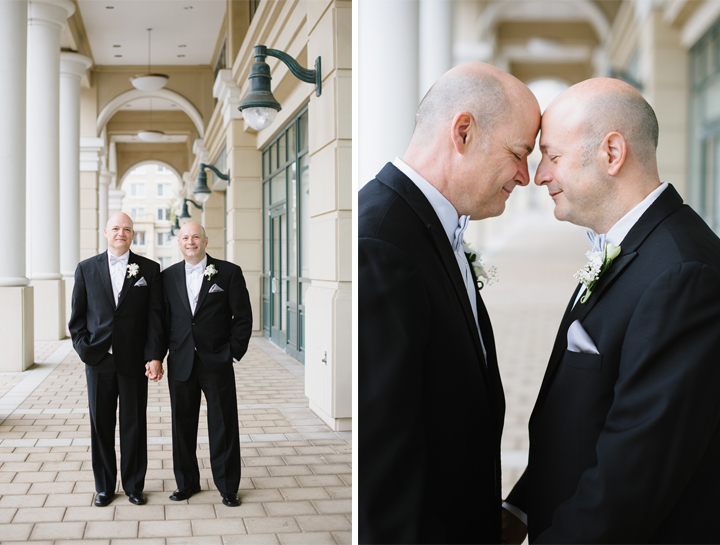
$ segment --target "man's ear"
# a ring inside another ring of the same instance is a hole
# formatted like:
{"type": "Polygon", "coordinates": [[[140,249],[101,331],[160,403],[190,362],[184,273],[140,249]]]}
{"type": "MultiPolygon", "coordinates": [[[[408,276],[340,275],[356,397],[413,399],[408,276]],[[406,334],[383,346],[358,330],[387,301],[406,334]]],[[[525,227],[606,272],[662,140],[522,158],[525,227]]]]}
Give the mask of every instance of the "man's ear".
{"type": "Polygon", "coordinates": [[[623,136],[617,132],[609,132],[606,136],[601,145],[600,149],[602,160],[601,166],[610,176],[614,176],[618,174],[627,156],[627,144],[623,136]]]}
{"type": "Polygon", "coordinates": [[[460,154],[464,154],[468,148],[472,134],[472,130],[475,124],[475,120],[471,113],[463,111],[458,113],[453,117],[451,125],[451,137],[455,150],[460,154]]]}

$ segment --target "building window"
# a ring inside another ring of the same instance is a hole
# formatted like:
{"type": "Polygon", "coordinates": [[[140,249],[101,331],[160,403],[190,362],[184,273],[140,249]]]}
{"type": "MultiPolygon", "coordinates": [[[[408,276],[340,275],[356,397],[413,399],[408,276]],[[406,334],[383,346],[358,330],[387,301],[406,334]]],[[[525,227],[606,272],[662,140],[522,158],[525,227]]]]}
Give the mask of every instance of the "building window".
{"type": "Polygon", "coordinates": [[[138,245],[145,245],[145,231],[136,231],[134,236],[133,243],[133,244],[138,245]]]}
{"type": "Polygon", "coordinates": [[[163,256],[162,257],[158,257],[158,261],[161,267],[161,270],[164,270],[173,264],[172,261],[172,257],[163,256]]]}
{"type": "Polygon", "coordinates": [[[162,174],[170,174],[172,173],[171,170],[166,167],[161,165],[157,165],[156,170],[157,173],[162,174]]]}
{"type": "Polygon", "coordinates": [[[172,186],[170,183],[158,183],[156,187],[157,191],[157,197],[165,197],[167,198],[171,196],[172,186]]]}
{"type": "Polygon", "coordinates": [[[157,234],[156,232],[157,242],[156,246],[161,246],[163,247],[169,245],[170,241],[170,233],[168,232],[158,232],[157,234]]]}
{"type": "Polygon", "coordinates": [[[158,208],[157,209],[157,221],[169,221],[169,214],[170,212],[168,208],[160,207],[158,208]]]}
{"type": "Polygon", "coordinates": [[[145,208],[143,207],[132,207],[131,210],[130,215],[134,222],[135,221],[144,221],[145,219],[145,208]]]}
{"type": "MultiPolygon", "coordinates": [[[[217,56],[216,61],[214,67],[214,81],[215,81],[220,70],[226,68],[226,52],[227,38],[223,36],[223,41],[217,56]]],[[[217,97],[215,101],[217,104],[217,97]]]]}
{"type": "Polygon", "coordinates": [[[249,20],[251,23],[254,16],[257,11],[260,1],[261,0],[249,0],[249,20]]]}
{"type": "Polygon", "coordinates": [[[308,112],[306,106],[279,134],[263,151],[263,333],[297,359],[304,361],[305,294],[310,285],[309,270],[309,189],[308,112]]]}
{"type": "Polygon", "coordinates": [[[697,43],[690,51],[689,55],[691,84],[690,113],[691,130],[689,132],[689,199],[691,204],[716,233],[720,233],[720,22],[717,22],[697,43]]]}
{"type": "Polygon", "coordinates": [[[145,183],[130,183],[130,197],[136,197],[145,198],[145,183]]]}

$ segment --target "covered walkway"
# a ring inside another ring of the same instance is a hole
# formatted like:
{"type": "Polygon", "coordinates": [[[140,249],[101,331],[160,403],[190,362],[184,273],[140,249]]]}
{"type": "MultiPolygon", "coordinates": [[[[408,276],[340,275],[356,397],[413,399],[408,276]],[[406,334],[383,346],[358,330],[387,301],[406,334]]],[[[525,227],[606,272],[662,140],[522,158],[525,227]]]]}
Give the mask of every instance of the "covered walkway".
{"type": "Polygon", "coordinates": [[[202,492],[183,502],[173,502],[167,497],[176,487],[172,469],[170,400],[166,381],[150,383],[148,406],[148,468],[145,490],[149,504],[142,506],[131,505],[121,492],[107,508],[92,507],[94,489],[90,449],[90,435],[84,366],[68,341],[35,343],[35,365],[24,373],[0,373],[0,543],[12,542],[116,544],[130,542],[135,545],[309,543],[349,543],[351,539],[351,432],[333,432],[310,410],[304,392],[304,366],[262,338],[254,337],[243,360],[235,365],[243,467],[239,495],[243,503],[238,509],[224,506],[211,478],[204,401],[200,422],[198,453],[202,492]]]}

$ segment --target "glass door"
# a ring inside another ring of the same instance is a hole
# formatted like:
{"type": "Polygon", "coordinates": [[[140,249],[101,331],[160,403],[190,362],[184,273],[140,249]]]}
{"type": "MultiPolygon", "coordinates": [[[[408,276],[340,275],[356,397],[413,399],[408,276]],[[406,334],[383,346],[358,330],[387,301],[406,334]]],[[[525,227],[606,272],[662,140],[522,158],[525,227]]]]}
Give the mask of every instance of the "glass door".
{"type": "Polygon", "coordinates": [[[287,215],[285,205],[274,208],[270,212],[270,246],[271,265],[270,274],[270,299],[269,303],[271,314],[271,339],[279,346],[285,346],[287,339],[287,322],[285,310],[285,302],[287,295],[287,262],[286,258],[287,238],[287,215]]]}

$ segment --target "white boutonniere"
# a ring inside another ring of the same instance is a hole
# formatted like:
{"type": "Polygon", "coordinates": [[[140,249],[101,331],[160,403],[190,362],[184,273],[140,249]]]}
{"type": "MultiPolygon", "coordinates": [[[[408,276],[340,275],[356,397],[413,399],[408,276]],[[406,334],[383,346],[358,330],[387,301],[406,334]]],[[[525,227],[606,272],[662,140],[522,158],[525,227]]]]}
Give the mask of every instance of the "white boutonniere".
{"type": "Polygon", "coordinates": [[[580,304],[584,304],[590,296],[595,285],[603,273],[609,268],[613,261],[620,253],[621,247],[608,243],[603,251],[597,252],[589,251],[585,253],[589,260],[584,268],[575,273],[574,278],[581,282],[586,288],[586,292],[580,300],[580,304]]]}
{"type": "Polygon", "coordinates": [[[128,264],[127,269],[128,273],[127,278],[135,277],[138,274],[139,270],[139,265],[135,263],[130,263],[132,264],[128,264]]]}
{"type": "Polygon", "coordinates": [[[477,281],[478,289],[481,290],[486,285],[490,285],[497,281],[497,271],[495,266],[486,269],[484,266],[481,253],[471,248],[470,244],[463,240],[463,249],[464,253],[468,254],[470,262],[474,270],[477,281]]]}
{"type": "Polygon", "coordinates": [[[218,272],[214,265],[210,263],[206,268],[203,274],[207,277],[208,280],[211,280],[214,275],[218,272]]]}

